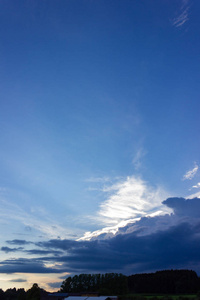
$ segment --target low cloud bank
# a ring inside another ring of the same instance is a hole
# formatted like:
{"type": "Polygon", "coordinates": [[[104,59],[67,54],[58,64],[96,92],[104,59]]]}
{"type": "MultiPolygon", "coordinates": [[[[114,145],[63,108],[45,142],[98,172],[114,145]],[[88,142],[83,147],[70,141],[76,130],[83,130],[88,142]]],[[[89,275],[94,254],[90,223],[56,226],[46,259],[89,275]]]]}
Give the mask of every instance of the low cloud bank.
{"type": "MultiPolygon", "coordinates": [[[[169,198],[162,203],[174,211],[171,215],[149,217],[143,218],[133,224],[127,224],[126,228],[120,228],[117,235],[108,239],[97,239],[89,241],[83,241],[63,240],[57,239],[36,243],[34,246],[42,250],[41,254],[48,252],[48,255],[42,255],[38,252],[38,258],[22,259],[22,258],[3,261],[0,264],[0,273],[28,272],[39,273],[56,273],[69,272],[73,274],[77,273],[118,272],[129,274],[159,270],[176,268],[193,269],[200,274],[200,218],[199,214],[200,208],[200,199],[196,198],[187,200],[183,198],[169,198]]],[[[9,243],[15,245],[14,241],[9,243]]]]}

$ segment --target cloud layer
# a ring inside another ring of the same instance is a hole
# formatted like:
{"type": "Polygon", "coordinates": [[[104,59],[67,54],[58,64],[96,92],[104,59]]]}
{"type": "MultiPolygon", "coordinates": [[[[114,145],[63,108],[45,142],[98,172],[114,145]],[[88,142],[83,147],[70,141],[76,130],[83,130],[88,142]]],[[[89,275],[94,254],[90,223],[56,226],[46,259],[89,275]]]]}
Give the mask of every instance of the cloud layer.
{"type": "Polygon", "coordinates": [[[103,192],[112,193],[106,201],[100,205],[99,215],[106,219],[108,223],[119,222],[120,220],[124,220],[132,218],[139,217],[156,210],[158,206],[161,206],[161,195],[163,191],[159,189],[153,189],[147,186],[147,185],[142,179],[137,178],[133,177],[129,177],[124,181],[105,188],[103,192]]]}
{"type": "Polygon", "coordinates": [[[105,238],[112,237],[117,234],[120,227],[124,227],[128,224],[134,223],[142,217],[153,216],[169,213],[172,211],[168,207],[162,204],[162,201],[170,195],[163,188],[159,187],[152,187],[148,185],[145,181],[138,177],[132,176],[121,180],[116,183],[104,186],[101,190],[105,194],[107,199],[100,204],[99,210],[95,218],[101,221],[104,226],[102,229],[96,231],[90,232],[86,232],[84,236],[79,240],[88,240],[93,239],[100,236],[105,238]]]}
{"type": "Polygon", "coordinates": [[[189,180],[193,179],[197,172],[199,168],[197,164],[195,164],[194,168],[191,170],[190,170],[187,172],[186,173],[183,177],[183,180],[189,180]]]}
{"type": "MultiPolygon", "coordinates": [[[[38,250],[38,257],[11,259],[0,262],[0,273],[61,273],[65,272],[76,273],[111,272],[121,272],[125,274],[130,274],[140,272],[148,272],[162,269],[181,268],[188,268],[200,272],[200,219],[199,215],[200,207],[200,199],[169,198],[162,203],[169,208],[173,209],[174,213],[170,215],[164,215],[152,217],[146,217],[142,218],[133,224],[129,224],[125,227],[118,229],[118,234],[112,238],[87,241],[80,241],[55,239],[34,244],[34,248],[41,249],[41,254],[38,250]]],[[[13,241],[8,244],[19,245],[17,240],[13,241]]],[[[30,241],[24,241],[24,245],[30,241]]],[[[3,251],[9,250],[4,247],[3,251]]]]}
{"type": "Polygon", "coordinates": [[[183,26],[189,19],[189,7],[188,2],[190,1],[186,0],[183,0],[182,3],[182,5],[180,11],[177,16],[173,19],[172,24],[174,26],[178,28],[179,27],[183,26]]]}

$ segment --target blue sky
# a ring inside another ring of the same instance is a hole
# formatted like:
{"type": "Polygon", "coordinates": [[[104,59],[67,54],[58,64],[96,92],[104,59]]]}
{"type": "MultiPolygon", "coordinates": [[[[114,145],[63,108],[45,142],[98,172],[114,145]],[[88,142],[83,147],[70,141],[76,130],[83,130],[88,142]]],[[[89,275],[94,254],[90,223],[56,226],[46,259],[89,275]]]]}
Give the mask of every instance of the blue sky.
{"type": "Polygon", "coordinates": [[[150,1],[108,0],[10,1],[0,0],[0,83],[0,140],[0,216],[1,236],[0,287],[4,289],[12,286],[29,288],[35,281],[46,290],[58,287],[67,274],[106,272],[120,272],[128,274],[171,268],[191,268],[200,274],[199,253],[197,243],[199,219],[198,215],[200,191],[199,153],[200,147],[199,135],[200,121],[199,115],[200,41],[199,0],[158,0],[150,1]],[[161,239],[166,242],[159,248],[161,239]],[[152,249],[141,254],[142,249],[152,249]],[[146,257],[151,257],[152,261],[148,262],[146,257]]]}

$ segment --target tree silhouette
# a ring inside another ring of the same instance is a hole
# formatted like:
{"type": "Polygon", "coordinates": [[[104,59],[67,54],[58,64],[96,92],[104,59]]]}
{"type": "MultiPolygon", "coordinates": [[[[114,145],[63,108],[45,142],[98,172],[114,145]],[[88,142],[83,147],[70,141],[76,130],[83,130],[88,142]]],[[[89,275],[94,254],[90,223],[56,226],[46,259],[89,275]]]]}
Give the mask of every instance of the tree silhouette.
{"type": "Polygon", "coordinates": [[[34,283],[32,287],[27,291],[26,296],[26,300],[40,300],[40,289],[37,283],[34,283]]]}

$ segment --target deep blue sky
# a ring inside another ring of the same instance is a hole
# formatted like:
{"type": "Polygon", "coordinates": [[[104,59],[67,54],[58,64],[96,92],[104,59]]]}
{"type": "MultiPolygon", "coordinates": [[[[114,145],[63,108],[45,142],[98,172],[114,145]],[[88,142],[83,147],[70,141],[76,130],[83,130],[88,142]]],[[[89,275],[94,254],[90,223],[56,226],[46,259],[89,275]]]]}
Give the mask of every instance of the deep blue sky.
{"type": "Polygon", "coordinates": [[[199,150],[200,106],[199,96],[200,60],[200,27],[199,14],[200,4],[198,0],[142,0],[66,0],[30,1],[0,0],[0,141],[0,184],[1,238],[0,287],[5,289],[12,286],[28,288],[35,281],[45,288],[60,286],[61,278],[68,272],[72,274],[82,272],[120,272],[128,274],[136,272],[146,272],[164,268],[193,268],[199,273],[199,250],[192,241],[198,231],[198,217],[195,213],[200,200],[177,200],[177,197],[191,198],[200,196],[199,150]],[[158,254],[154,249],[161,239],[172,245],[175,237],[183,245],[182,250],[164,254],[166,260],[153,263],[158,254]],[[152,251],[135,260],[143,245],[147,245],[152,251]],[[183,258],[191,253],[196,254],[190,263],[183,258]],[[131,251],[127,259],[124,250],[129,243],[131,251]],[[181,235],[183,229],[187,231],[190,242],[181,235]],[[181,210],[186,205],[191,205],[191,213],[181,210]],[[142,244],[136,241],[142,229],[142,244]],[[168,197],[174,197],[173,206],[169,200],[162,204],[168,197]],[[148,256],[152,257],[152,263],[145,262],[148,256]],[[118,253],[115,258],[113,252],[115,247],[118,253]],[[98,264],[94,259],[99,255],[98,264]],[[154,244],[150,238],[154,235],[154,244]]]}

